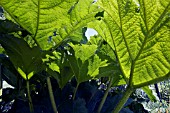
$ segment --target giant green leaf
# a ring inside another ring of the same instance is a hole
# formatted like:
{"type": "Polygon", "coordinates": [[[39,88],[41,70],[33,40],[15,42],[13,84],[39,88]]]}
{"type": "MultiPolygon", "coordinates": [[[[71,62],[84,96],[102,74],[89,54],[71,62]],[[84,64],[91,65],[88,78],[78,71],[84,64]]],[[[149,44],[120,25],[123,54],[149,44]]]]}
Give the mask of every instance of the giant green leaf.
{"type": "Polygon", "coordinates": [[[0,6],[2,6],[6,12],[10,15],[10,17],[25,29],[32,35],[33,39],[35,39],[42,49],[48,50],[49,49],[53,47],[58,47],[61,43],[71,39],[80,41],[82,37],[81,38],[82,32],[82,27],[87,24],[87,22],[93,20],[95,15],[98,8],[94,5],[93,0],[0,0],[0,6]]]}
{"type": "Polygon", "coordinates": [[[98,33],[112,48],[116,55],[122,72],[125,80],[126,80],[127,84],[133,85],[135,87],[139,87],[154,83],[165,79],[170,77],[170,37],[169,39],[170,33],[170,1],[168,0],[110,0],[98,0],[98,6],[104,10],[104,17],[89,24],[89,27],[93,27],[98,33]]]}

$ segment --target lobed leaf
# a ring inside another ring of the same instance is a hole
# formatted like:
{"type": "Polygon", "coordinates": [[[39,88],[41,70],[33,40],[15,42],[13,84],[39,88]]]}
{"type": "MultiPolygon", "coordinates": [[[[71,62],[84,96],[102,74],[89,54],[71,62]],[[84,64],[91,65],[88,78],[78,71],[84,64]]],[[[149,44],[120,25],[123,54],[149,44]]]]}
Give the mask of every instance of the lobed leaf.
{"type": "Polygon", "coordinates": [[[97,76],[98,74],[99,76],[99,68],[104,67],[105,67],[109,64],[107,64],[107,60],[102,61],[97,55],[93,55],[95,56],[91,59],[89,59],[88,72],[87,74],[93,77],[97,76]]]}
{"type": "Polygon", "coordinates": [[[98,33],[112,48],[116,55],[122,72],[125,80],[127,84],[131,84],[135,87],[140,87],[160,81],[170,77],[170,37],[169,39],[170,29],[169,25],[170,23],[170,1],[168,0],[152,0],[154,1],[140,0],[97,0],[98,4],[104,11],[104,17],[101,18],[101,20],[97,20],[89,24],[89,27],[93,27],[98,33]]]}
{"type": "MultiPolygon", "coordinates": [[[[70,66],[72,69],[73,73],[75,76],[79,84],[80,83],[96,77],[100,77],[106,75],[104,74],[105,70],[102,71],[104,72],[101,72],[100,68],[104,68],[109,65],[108,64],[106,59],[101,59],[96,53],[97,49],[97,45],[91,44],[93,45],[76,45],[70,44],[74,51],[75,52],[71,53],[73,55],[70,55],[68,59],[69,59],[70,66]],[[103,75],[101,75],[99,74],[103,73],[103,75]]],[[[109,77],[109,74],[108,75],[109,77]]]]}
{"type": "Polygon", "coordinates": [[[83,63],[87,60],[92,56],[94,55],[97,49],[97,46],[95,45],[76,45],[70,44],[70,45],[73,49],[75,51],[75,55],[76,59],[80,59],[83,63]]]}
{"type": "Polygon", "coordinates": [[[45,62],[47,66],[47,69],[46,69],[48,73],[49,74],[57,80],[60,88],[62,89],[73,76],[73,73],[68,61],[68,56],[63,52],[59,53],[61,52],[53,51],[55,52],[51,52],[53,53],[51,54],[46,55],[46,57],[47,58],[43,59],[44,64],[45,62]]]}
{"type": "Polygon", "coordinates": [[[98,9],[97,7],[93,5],[93,0],[40,0],[1,0],[0,2],[0,6],[2,6],[6,12],[10,15],[10,17],[30,33],[40,47],[45,50],[51,49],[53,47],[57,47],[63,42],[65,42],[71,39],[72,40],[79,41],[81,40],[82,32],[82,27],[86,25],[89,21],[93,20],[95,15],[98,9]]]}

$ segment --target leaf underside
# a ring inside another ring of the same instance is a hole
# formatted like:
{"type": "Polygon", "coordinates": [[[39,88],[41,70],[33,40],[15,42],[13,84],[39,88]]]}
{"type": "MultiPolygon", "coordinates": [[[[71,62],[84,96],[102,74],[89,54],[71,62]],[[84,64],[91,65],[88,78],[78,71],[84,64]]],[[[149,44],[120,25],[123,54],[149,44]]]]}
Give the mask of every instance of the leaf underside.
{"type": "Polygon", "coordinates": [[[104,16],[101,20],[97,20],[89,24],[89,27],[93,27],[104,40],[112,47],[115,52],[119,62],[119,64],[127,84],[131,84],[136,87],[139,87],[154,83],[165,79],[170,78],[170,37],[169,39],[170,33],[170,1],[168,0],[136,0],[97,0],[98,4],[104,11],[104,16]]]}
{"type": "MultiPolygon", "coordinates": [[[[95,3],[91,0],[47,0],[1,0],[0,4],[10,16],[16,22],[20,25],[30,33],[32,37],[43,50],[48,50],[54,47],[57,47],[63,42],[70,40],[80,41],[82,36],[82,29],[89,21],[89,27],[95,29],[98,33],[107,43],[111,47],[114,52],[112,53],[116,54],[109,57],[116,56],[114,60],[118,62],[117,67],[121,69],[124,78],[127,84],[131,84],[135,87],[140,87],[160,81],[165,79],[170,78],[170,9],[170,0],[99,0],[95,3]],[[103,17],[94,20],[97,12],[99,11],[99,8],[103,10],[103,17]]],[[[83,70],[83,66],[87,67],[90,63],[89,57],[88,55],[86,60],[78,57],[75,61],[78,63],[74,65],[83,64],[79,71],[92,74],[92,76],[97,76],[91,72],[87,70],[83,70]]],[[[97,56],[92,58],[97,61],[95,62],[100,62],[102,67],[102,62],[97,56]]],[[[90,64],[94,66],[88,67],[89,69],[98,68],[98,66],[94,63],[90,64]]],[[[100,70],[94,71],[96,73],[100,72],[100,70]]],[[[77,53],[74,54],[77,56],[77,53]]]]}
{"type": "Polygon", "coordinates": [[[82,27],[86,25],[86,23],[94,19],[95,14],[98,9],[96,6],[92,5],[93,0],[0,0],[0,4],[10,16],[16,22],[29,32],[32,36],[37,42],[40,47],[45,50],[48,50],[55,46],[58,47],[61,43],[71,39],[72,40],[79,41],[81,40],[82,32],[82,27]]]}

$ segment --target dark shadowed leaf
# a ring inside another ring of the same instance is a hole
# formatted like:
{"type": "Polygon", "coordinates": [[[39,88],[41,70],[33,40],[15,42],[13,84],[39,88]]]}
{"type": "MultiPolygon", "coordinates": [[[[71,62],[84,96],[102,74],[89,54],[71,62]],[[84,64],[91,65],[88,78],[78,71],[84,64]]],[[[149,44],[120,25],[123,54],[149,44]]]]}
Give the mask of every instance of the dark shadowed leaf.
{"type": "Polygon", "coordinates": [[[0,35],[0,43],[7,53],[10,58],[10,59],[14,65],[16,69],[25,80],[29,79],[36,73],[42,70],[43,68],[43,63],[41,59],[42,52],[41,52],[40,48],[36,47],[30,48],[28,44],[24,40],[20,38],[16,38],[12,35],[0,35]]]}

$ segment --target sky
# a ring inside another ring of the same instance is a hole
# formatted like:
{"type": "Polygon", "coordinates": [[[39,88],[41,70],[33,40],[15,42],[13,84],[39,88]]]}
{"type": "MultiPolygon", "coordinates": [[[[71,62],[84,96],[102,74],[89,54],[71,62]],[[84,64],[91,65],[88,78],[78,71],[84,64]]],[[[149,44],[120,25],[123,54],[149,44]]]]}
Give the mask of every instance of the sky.
{"type": "Polygon", "coordinates": [[[88,39],[89,41],[91,35],[92,36],[99,34],[97,32],[97,31],[91,28],[88,28],[85,34],[85,35],[88,39]]]}

